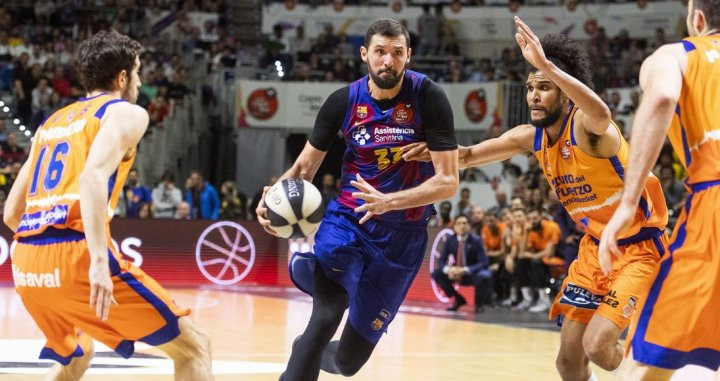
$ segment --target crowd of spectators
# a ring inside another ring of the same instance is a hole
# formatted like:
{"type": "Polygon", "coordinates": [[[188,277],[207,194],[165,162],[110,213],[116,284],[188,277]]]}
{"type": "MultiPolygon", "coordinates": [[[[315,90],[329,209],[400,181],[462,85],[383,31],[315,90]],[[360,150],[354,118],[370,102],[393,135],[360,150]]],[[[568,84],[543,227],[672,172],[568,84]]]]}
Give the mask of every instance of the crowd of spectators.
{"type": "Polygon", "coordinates": [[[97,31],[111,28],[137,39],[146,49],[141,58],[141,79],[143,83],[137,103],[149,110],[151,125],[161,127],[164,119],[171,111],[174,103],[179,103],[190,92],[188,68],[180,58],[195,55],[204,55],[211,61],[223,47],[232,46],[236,42],[227,34],[225,0],[166,1],[134,0],[115,1],[107,0],[84,1],[54,0],[17,2],[10,5],[0,5],[0,92],[11,92],[14,100],[14,116],[33,132],[51,113],[85,94],[75,69],[74,54],[78,43],[97,31]],[[189,17],[194,14],[210,15],[202,26],[194,25],[189,17]]]}

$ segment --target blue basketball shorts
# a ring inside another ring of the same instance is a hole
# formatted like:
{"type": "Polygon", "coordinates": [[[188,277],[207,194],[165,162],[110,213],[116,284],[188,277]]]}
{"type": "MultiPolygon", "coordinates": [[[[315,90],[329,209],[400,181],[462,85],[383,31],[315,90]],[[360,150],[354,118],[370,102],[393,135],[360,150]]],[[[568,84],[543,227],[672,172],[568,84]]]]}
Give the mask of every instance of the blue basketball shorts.
{"type": "Polygon", "coordinates": [[[372,219],[361,225],[357,222],[362,215],[332,200],[315,237],[314,255],[309,253],[295,253],[290,263],[290,277],[299,289],[312,295],[313,272],[318,262],[328,278],[341,285],[349,295],[349,315],[348,320],[354,329],[370,342],[376,344],[396,315],[422,263],[428,239],[425,221],[404,223],[399,226],[389,226],[372,219]]]}

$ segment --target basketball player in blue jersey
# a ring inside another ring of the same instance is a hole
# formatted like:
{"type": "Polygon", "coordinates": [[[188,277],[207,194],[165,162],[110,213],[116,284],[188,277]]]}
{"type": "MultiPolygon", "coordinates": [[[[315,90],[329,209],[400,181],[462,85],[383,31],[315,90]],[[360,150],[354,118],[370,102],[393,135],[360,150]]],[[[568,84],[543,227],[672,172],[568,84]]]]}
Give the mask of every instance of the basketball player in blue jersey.
{"type": "MultiPolygon", "coordinates": [[[[365,364],[382,335],[395,317],[406,294],[422,263],[427,242],[426,222],[434,212],[433,203],[454,196],[458,184],[457,151],[451,106],[441,88],[422,74],[405,69],[411,57],[408,31],[396,20],[383,19],[373,22],[368,29],[360,54],[368,69],[368,75],[331,94],[321,108],[308,142],[295,163],[281,178],[301,178],[311,181],[339,130],[348,144],[343,161],[341,195],[330,203],[315,238],[314,255],[299,253],[292,257],[290,269],[291,278],[299,288],[313,296],[313,309],[307,328],[294,344],[287,368],[279,380],[290,381],[317,380],[321,368],[327,372],[351,376],[365,364]],[[431,162],[404,162],[401,157],[401,147],[416,142],[427,142],[431,162]],[[329,342],[339,326],[346,308],[350,316],[339,341],[329,342]]],[[[258,219],[269,233],[275,234],[269,226],[263,196],[257,211],[258,219]]]]}

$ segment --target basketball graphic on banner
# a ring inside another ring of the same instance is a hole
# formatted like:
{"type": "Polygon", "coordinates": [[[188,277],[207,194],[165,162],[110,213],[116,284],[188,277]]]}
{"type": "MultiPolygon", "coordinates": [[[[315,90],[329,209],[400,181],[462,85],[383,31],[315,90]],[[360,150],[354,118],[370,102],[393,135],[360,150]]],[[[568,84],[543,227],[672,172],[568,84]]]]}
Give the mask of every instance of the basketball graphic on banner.
{"type": "Polygon", "coordinates": [[[277,91],[273,88],[268,88],[264,89],[258,89],[254,91],[248,96],[247,103],[247,109],[249,114],[254,118],[260,120],[266,120],[272,118],[276,113],[279,107],[277,95],[277,91]]]}
{"type": "Polygon", "coordinates": [[[484,89],[480,89],[469,92],[466,98],[464,107],[467,118],[471,121],[475,123],[481,122],[484,118],[487,112],[487,102],[486,95],[484,89]]]}
{"type": "Polygon", "coordinates": [[[196,244],[196,261],[199,269],[205,278],[218,285],[232,285],[245,278],[252,268],[255,258],[255,244],[249,232],[239,224],[228,221],[221,221],[211,225],[203,231],[196,244]]]}
{"type": "MultiPolygon", "coordinates": [[[[436,261],[440,258],[440,244],[444,245],[449,235],[456,234],[452,229],[442,229],[437,235],[434,240],[431,250],[430,258],[429,263],[429,273],[433,274],[436,265],[436,261]]],[[[439,290],[434,280],[431,279],[431,284],[433,292],[438,300],[444,303],[451,301],[441,290],[439,290]]],[[[455,290],[459,289],[459,284],[455,284],[455,290]]]]}

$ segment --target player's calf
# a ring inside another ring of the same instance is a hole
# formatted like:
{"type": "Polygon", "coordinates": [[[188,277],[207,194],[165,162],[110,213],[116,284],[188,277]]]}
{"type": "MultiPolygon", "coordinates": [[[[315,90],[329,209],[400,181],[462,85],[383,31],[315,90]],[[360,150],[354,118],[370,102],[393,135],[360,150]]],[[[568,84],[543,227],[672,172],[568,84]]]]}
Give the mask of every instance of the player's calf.
{"type": "Polygon", "coordinates": [[[189,380],[213,380],[211,361],[210,340],[208,335],[187,317],[180,317],[178,320],[180,331],[180,335],[170,342],[158,347],[170,356],[174,363],[175,369],[175,379],[179,381],[189,380]]]}
{"type": "Polygon", "coordinates": [[[60,364],[55,364],[47,374],[43,377],[43,381],[75,381],[79,380],[90,366],[92,358],[94,357],[94,351],[92,345],[92,340],[88,349],[84,349],[84,355],[79,357],[75,357],[68,365],[64,366],[60,364]]]}

